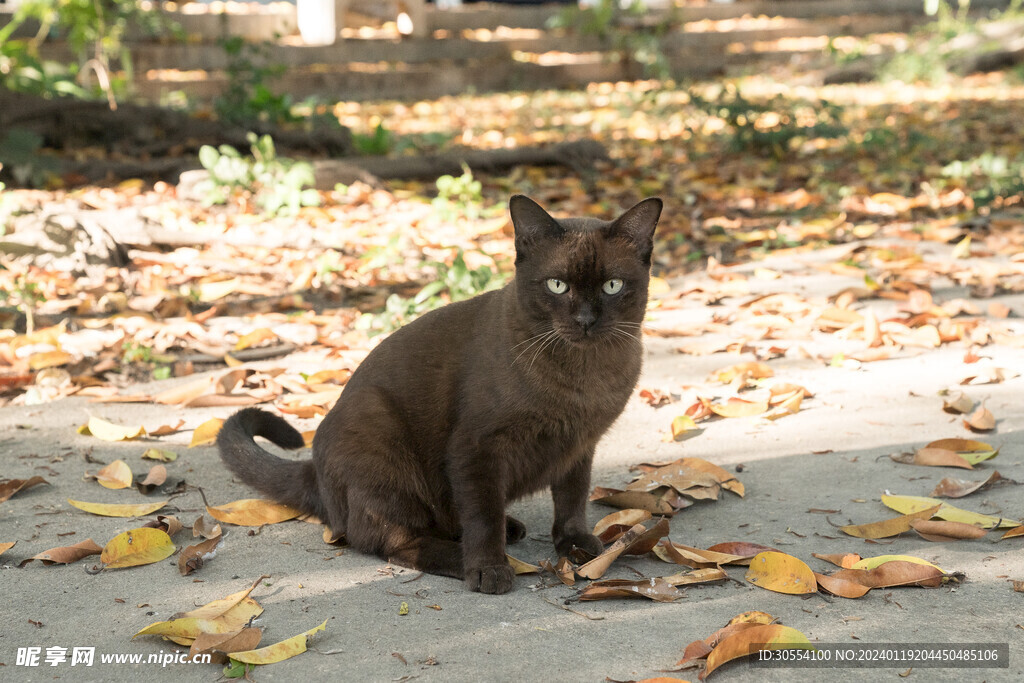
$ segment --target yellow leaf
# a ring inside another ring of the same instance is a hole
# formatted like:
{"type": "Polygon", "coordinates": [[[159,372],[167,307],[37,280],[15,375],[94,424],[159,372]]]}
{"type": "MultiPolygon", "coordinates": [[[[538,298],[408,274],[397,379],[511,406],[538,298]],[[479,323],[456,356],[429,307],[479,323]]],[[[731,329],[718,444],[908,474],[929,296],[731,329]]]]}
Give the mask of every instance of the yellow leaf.
{"type": "Polygon", "coordinates": [[[530,564],[506,554],[506,559],[508,563],[513,568],[515,575],[528,574],[533,574],[542,572],[540,566],[530,564]]]}
{"type": "Polygon", "coordinates": [[[711,404],[710,408],[712,412],[726,418],[733,417],[749,417],[763,414],[767,411],[769,406],[767,401],[749,401],[742,399],[733,397],[728,399],[724,404],[711,404]]]}
{"type": "Polygon", "coordinates": [[[726,662],[756,653],[752,646],[757,645],[766,650],[791,649],[814,649],[807,637],[796,629],[778,624],[766,624],[746,628],[722,640],[707,657],[705,670],[702,674],[702,679],[726,662]]]}
{"type": "Polygon", "coordinates": [[[881,495],[881,502],[888,507],[902,513],[907,514],[920,511],[935,505],[941,505],[940,509],[933,516],[945,520],[973,524],[982,528],[1009,527],[1020,525],[1022,522],[965,510],[948,504],[934,498],[910,496],[881,495]]]}
{"type": "Polygon", "coordinates": [[[192,439],[188,448],[207,445],[214,443],[224,420],[217,418],[213,418],[201,424],[194,430],[192,439]]]}
{"type": "Polygon", "coordinates": [[[967,235],[954,247],[951,253],[952,258],[957,259],[964,259],[969,257],[971,252],[971,235],[967,235]]]}
{"type": "Polygon", "coordinates": [[[118,441],[135,439],[146,434],[145,430],[141,425],[136,427],[126,427],[112,423],[96,417],[90,417],[87,424],[79,428],[78,432],[86,435],[90,434],[100,439],[107,441],[118,441]]]}
{"type": "Polygon", "coordinates": [[[166,462],[172,462],[177,459],[178,455],[174,452],[167,450],[153,448],[149,448],[140,456],[144,459],[151,459],[166,462]]]}
{"type": "Polygon", "coordinates": [[[61,350],[53,350],[32,354],[29,358],[29,366],[31,370],[37,370],[64,365],[74,362],[75,358],[73,355],[61,350]]]}
{"type": "Polygon", "coordinates": [[[974,440],[955,438],[948,438],[930,442],[925,448],[947,449],[954,451],[970,464],[974,465],[998,455],[999,450],[986,443],[974,440]]]}
{"type": "Polygon", "coordinates": [[[852,564],[849,568],[853,569],[872,570],[885,563],[895,561],[909,562],[932,567],[941,571],[945,572],[936,565],[927,561],[913,556],[905,555],[884,555],[868,558],[864,558],[852,564]]]}
{"type": "Polygon", "coordinates": [[[766,551],[756,555],[751,559],[750,566],[745,578],[750,582],[763,588],[777,592],[789,594],[805,594],[817,591],[817,586],[813,571],[802,561],[795,557],[780,552],[766,551]]]}
{"type": "Polygon", "coordinates": [[[228,633],[236,630],[240,627],[221,620],[208,620],[192,618],[182,618],[156,622],[137,632],[133,638],[143,635],[159,635],[169,638],[182,638],[193,639],[202,633],[228,633]]]}
{"type": "Polygon", "coordinates": [[[121,489],[131,487],[133,476],[130,467],[123,461],[118,459],[101,469],[96,475],[96,479],[99,484],[109,489],[121,489]]]}
{"type": "Polygon", "coordinates": [[[687,415],[680,415],[673,419],[671,426],[671,431],[673,439],[678,441],[685,436],[686,432],[692,431],[698,428],[693,418],[687,415]]]}
{"type": "Polygon", "coordinates": [[[858,525],[849,525],[840,527],[840,531],[855,537],[869,539],[887,538],[909,531],[914,521],[930,519],[938,510],[940,506],[936,505],[913,513],[906,514],[900,517],[888,519],[876,522],[858,525]]]}
{"type": "Polygon", "coordinates": [[[86,502],[69,499],[66,501],[74,507],[90,513],[102,516],[119,517],[137,517],[150,514],[165,506],[169,501],[164,501],[135,504],[107,504],[86,502]]]}
{"type": "Polygon", "coordinates": [[[240,284],[240,280],[237,278],[210,282],[203,282],[198,285],[198,299],[206,304],[229,295],[235,291],[240,284]]]}
{"type": "Polygon", "coordinates": [[[310,630],[269,646],[253,650],[233,653],[229,655],[231,659],[249,664],[267,664],[279,662],[306,651],[307,638],[326,628],[327,619],[322,624],[310,630]]]}
{"type": "Polygon", "coordinates": [[[234,348],[238,351],[255,346],[261,343],[278,339],[276,334],[267,328],[259,328],[247,334],[240,336],[234,348]]]}
{"type": "Polygon", "coordinates": [[[174,553],[175,547],[169,535],[161,529],[143,527],[124,532],[114,537],[104,548],[100,557],[105,569],[109,569],[136,566],[155,563],[167,558],[174,553]]]}
{"type": "Polygon", "coordinates": [[[302,514],[299,510],[264,499],[242,499],[218,507],[208,506],[206,509],[208,514],[218,521],[243,526],[258,526],[277,523],[292,519],[302,514]]]}
{"type": "Polygon", "coordinates": [[[258,586],[260,581],[269,577],[266,575],[261,575],[249,588],[232,594],[224,598],[218,599],[185,613],[175,616],[180,617],[188,617],[202,619],[215,619],[224,615],[233,609],[249,596],[252,591],[258,586]]]}

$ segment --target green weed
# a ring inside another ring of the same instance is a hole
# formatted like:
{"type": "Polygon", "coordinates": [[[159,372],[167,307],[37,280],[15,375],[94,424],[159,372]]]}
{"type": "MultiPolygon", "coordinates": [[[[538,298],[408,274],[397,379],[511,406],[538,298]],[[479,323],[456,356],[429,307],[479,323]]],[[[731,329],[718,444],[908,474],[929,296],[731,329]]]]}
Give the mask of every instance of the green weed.
{"type": "Polygon", "coordinates": [[[945,178],[963,182],[967,187],[969,193],[977,206],[991,205],[996,200],[1024,193],[1024,159],[1018,158],[1011,160],[1006,157],[987,152],[981,155],[968,160],[955,160],[944,167],[942,173],[945,178]]]}
{"type": "Polygon", "coordinates": [[[424,286],[414,297],[408,298],[393,293],[387,300],[383,311],[375,314],[364,314],[356,323],[357,328],[365,330],[372,335],[391,332],[425,313],[448,303],[460,301],[503,286],[507,280],[507,275],[488,266],[471,269],[466,263],[462,249],[458,249],[451,265],[441,262],[428,263],[437,273],[436,280],[424,286]]]}
{"type": "Polygon", "coordinates": [[[260,136],[250,133],[246,136],[251,146],[251,157],[243,157],[237,149],[228,145],[222,145],[217,148],[207,145],[199,150],[199,161],[210,174],[210,181],[205,188],[205,201],[208,205],[225,203],[237,194],[249,195],[268,215],[294,215],[302,206],[315,206],[319,204],[319,195],[316,190],[308,187],[315,183],[313,168],[309,163],[277,156],[272,139],[268,135],[260,136]]]}

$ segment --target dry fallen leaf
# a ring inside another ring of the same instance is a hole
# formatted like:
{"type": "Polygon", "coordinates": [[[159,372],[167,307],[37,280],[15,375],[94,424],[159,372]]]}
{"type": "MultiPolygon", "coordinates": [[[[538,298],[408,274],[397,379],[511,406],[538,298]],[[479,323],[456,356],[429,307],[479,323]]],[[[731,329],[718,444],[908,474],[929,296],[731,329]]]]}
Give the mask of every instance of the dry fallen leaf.
{"type": "Polygon", "coordinates": [[[232,632],[216,634],[201,633],[196,637],[189,650],[189,655],[211,654],[211,662],[221,664],[227,663],[230,653],[251,650],[258,646],[262,636],[262,632],[259,628],[247,627],[232,632]]]}
{"type": "Polygon", "coordinates": [[[173,426],[169,425],[162,425],[152,430],[147,430],[147,434],[151,437],[158,437],[173,434],[181,430],[185,423],[185,420],[179,419],[176,425],[173,426]]]}
{"type": "Polygon", "coordinates": [[[508,563],[513,568],[515,575],[530,574],[536,574],[542,572],[542,567],[530,564],[506,554],[506,559],[508,563]]]}
{"type": "Polygon", "coordinates": [[[840,527],[840,531],[855,537],[869,539],[887,538],[909,531],[912,527],[912,522],[916,520],[926,520],[935,515],[942,504],[908,514],[876,522],[859,525],[849,525],[840,527]]]}
{"type": "Polygon", "coordinates": [[[965,414],[970,412],[974,406],[974,401],[961,392],[956,392],[951,394],[949,398],[944,399],[943,404],[943,410],[948,413],[953,414],[965,414]]]}
{"type": "Polygon", "coordinates": [[[33,476],[26,480],[18,479],[12,479],[0,480],[0,503],[5,502],[13,496],[21,491],[26,490],[39,484],[50,484],[42,476],[33,476]]]}
{"type": "Polygon", "coordinates": [[[189,447],[190,448],[212,444],[216,441],[216,437],[224,421],[218,418],[213,418],[201,424],[195,429],[189,447]]]}
{"type": "Polygon", "coordinates": [[[596,486],[589,498],[590,501],[619,508],[633,508],[646,510],[654,514],[672,516],[679,510],[689,506],[693,503],[669,487],[665,487],[651,491],[628,491],[596,486]]]}
{"type": "Polygon", "coordinates": [[[636,524],[598,556],[576,569],[576,574],[582,577],[590,579],[598,579],[605,573],[614,560],[624,553],[631,554],[643,554],[650,551],[657,544],[658,540],[667,535],[669,528],[668,519],[661,518],[652,528],[648,529],[642,524],[636,524]]]}
{"type": "Polygon", "coordinates": [[[749,401],[739,398],[733,397],[721,404],[711,404],[710,408],[712,412],[723,417],[729,418],[738,417],[751,417],[761,415],[768,411],[769,406],[767,401],[749,401]]]}
{"type": "Polygon", "coordinates": [[[843,598],[854,599],[862,597],[870,591],[871,587],[862,584],[842,577],[827,575],[815,572],[814,576],[820,589],[823,589],[829,593],[843,598]]]}
{"type": "Polygon", "coordinates": [[[842,568],[851,568],[854,564],[862,559],[860,555],[853,553],[821,554],[813,553],[814,557],[824,560],[842,568]]]}
{"type": "Polygon", "coordinates": [[[1000,450],[984,442],[967,439],[954,438],[938,439],[928,444],[924,448],[951,450],[957,453],[971,465],[976,465],[983,461],[997,456],[1000,450]]]}
{"type": "Polygon", "coordinates": [[[606,544],[614,542],[635,525],[651,519],[652,514],[649,510],[631,509],[624,509],[606,516],[597,522],[592,533],[606,544]]]}
{"type": "Polygon", "coordinates": [[[168,501],[164,501],[136,504],[107,504],[79,501],[68,499],[67,502],[74,507],[90,513],[102,516],[121,517],[138,517],[147,515],[157,511],[166,505],[168,501]]]}
{"type": "Polygon", "coordinates": [[[1019,537],[1024,536],[1024,524],[1010,529],[1003,534],[999,539],[1002,540],[1015,537],[1019,537]]]}
{"type": "MultiPolygon", "coordinates": [[[[44,565],[63,564],[70,564],[88,556],[99,554],[103,551],[91,538],[70,546],[53,548],[35,555],[22,561],[18,566],[22,567],[34,560],[40,560],[44,565]]],[[[15,545],[11,543],[9,547],[15,545]]]]}
{"type": "Polygon", "coordinates": [[[140,456],[144,459],[149,459],[164,462],[173,462],[178,458],[177,454],[171,451],[153,448],[149,448],[140,456]]]}
{"type": "Polygon", "coordinates": [[[259,649],[232,653],[230,659],[249,664],[267,664],[279,662],[297,655],[306,651],[307,638],[326,628],[327,619],[319,626],[280,642],[259,649]]]}
{"type": "Polygon", "coordinates": [[[998,471],[994,471],[987,479],[977,482],[952,478],[943,478],[929,496],[935,497],[954,498],[963,497],[975,492],[987,489],[1003,479],[998,471]]]}
{"type": "Polygon", "coordinates": [[[996,422],[995,417],[988,409],[983,406],[979,406],[973,413],[963,420],[963,425],[972,431],[979,432],[985,432],[995,430],[996,422]]]}
{"type": "Polygon", "coordinates": [[[913,453],[903,453],[889,455],[893,461],[902,463],[922,466],[945,467],[955,467],[967,469],[973,469],[972,465],[956,452],[948,449],[924,447],[913,453]]]}
{"type": "Polygon", "coordinates": [[[155,563],[167,558],[174,553],[175,547],[169,535],[158,528],[143,527],[121,533],[113,538],[103,549],[100,559],[105,569],[122,568],[155,563]]]}
{"type": "Polygon", "coordinates": [[[79,427],[78,432],[84,435],[91,435],[106,441],[116,441],[136,439],[146,434],[145,430],[141,425],[134,427],[128,427],[115,424],[94,416],[91,416],[87,424],[79,427]]]}
{"type": "Polygon", "coordinates": [[[147,475],[143,480],[136,483],[137,489],[142,493],[148,495],[156,488],[164,484],[167,478],[167,471],[165,466],[157,464],[151,467],[147,475]]]}
{"type": "Polygon", "coordinates": [[[760,587],[777,592],[791,594],[803,594],[816,592],[817,586],[813,571],[802,561],[795,557],[784,553],[767,551],[760,553],[751,559],[748,571],[745,577],[749,582],[760,587]]]}
{"type": "Polygon", "coordinates": [[[203,567],[206,562],[214,557],[218,548],[223,541],[223,537],[218,535],[212,538],[207,539],[197,544],[191,545],[182,550],[178,558],[178,565],[179,571],[182,576],[186,576],[195,571],[203,567]]]}
{"type": "Polygon", "coordinates": [[[131,470],[127,464],[121,460],[115,460],[100,470],[95,476],[96,481],[107,489],[123,489],[131,486],[133,477],[131,470]]]}
{"type": "Polygon", "coordinates": [[[658,602],[673,602],[684,595],[673,585],[662,578],[651,578],[639,580],[623,580],[617,579],[594,581],[585,588],[578,596],[580,601],[587,601],[621,597],[643,597],[658,602]]]}
{"type": "Polygon", "coordinates": [[[970,524],[949,521],[920,519],[911,522],[911,527],[922,537],[929,541],[942,542],[980,538],[986,535],[987,530],[970,524]]]}
{"type": "Polygon", "coordinates": [[[897,496],[885,494],[881,496],[882,503],[888,507],[904,514],[909,514],[921,511],[939,504],[940,508],[933,516],[950,521],[957,521],[975,525],[982,528],[1009,527],[1021,524],[1022,522],[961,509],[933,498],[914,496],[897,496]]]}
{"type": "Polygon", "coordinates": [[[746,628],[723,639],[719,643],[707,657],[705,669],[700,675],[702,681],[715,670],[724,664],[735,659],[753,654],[756,650],[755,645],[765,650],[794,649],[814,649],[806,635],[796,629],[778,624],[767,624],[746,628]]]}
{"type": "Polygon", "coordinates": [[[723,564],[748,564],[751,557],[712,550],[704,550],[672,542],[667,539],[658,544],[653,550],[656,556],[663,561],[680,565],[687,566],[697,569],[704,568],[713,568],[723,564]]]}
{"type": "Polygon", "coordinates": [[[278,523],[292,519],[300,515],[301,511],[263,499],[243,499],[219,506],[208,506],[205,511],[212,517],[220,522],[233,524],[241,526],[259,526],[278,523]]]}

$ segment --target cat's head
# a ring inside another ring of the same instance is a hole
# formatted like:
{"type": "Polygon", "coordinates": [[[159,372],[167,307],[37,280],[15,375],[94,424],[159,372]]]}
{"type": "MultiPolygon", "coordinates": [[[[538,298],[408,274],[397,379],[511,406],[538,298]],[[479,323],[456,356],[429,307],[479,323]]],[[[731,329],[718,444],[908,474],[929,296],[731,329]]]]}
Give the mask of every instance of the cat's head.
{"type": "Polygon", "coordinates": [[[521,307],[540,331],[549,325],[564,340],[574,344],[585,344],[595,340],[608,339],[626,332],[636,338],[646,309],[654,232],[662,209],[662,201],[656,197],[643,200],[613,221],[584,218],[555,219],[534,201],[521,194],[510,199],[510,211],[515,230],[516,262],[516,287],[521,307]]]}

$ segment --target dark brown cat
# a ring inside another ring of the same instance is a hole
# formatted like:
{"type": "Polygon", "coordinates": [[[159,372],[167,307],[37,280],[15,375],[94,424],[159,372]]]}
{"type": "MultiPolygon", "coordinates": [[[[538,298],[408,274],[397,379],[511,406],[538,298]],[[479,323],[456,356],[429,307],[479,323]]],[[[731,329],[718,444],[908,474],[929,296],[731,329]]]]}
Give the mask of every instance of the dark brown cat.
{"type": "Polygon", "coordinates": [[[301,447],[300,434],[280,417],[254,408],[244,409],[225,421],[217,441],[222,459],[236,476],[273,499],[319,517],[337,534],[343,533],[354,548],[426,572],[464,579],[470,590],[504,594],[513,586],[513,572],[505,557],[505,545],[522,539],[526,527],[505,514],[506,503],[550,485],[554,504],[553,541],[559,555],[566,556],[575,546],[592,555],[604,548],[587,526],[585,510],[595,445],[622,411],[638,379],[642,363],[641,325],[646,308],[653,235],[663,204],[658,198],[643,200],[612,223],[590,218],[554,219],[532,200],[518,194],[509,201],[515,232],[516,276],[506,287],[430,312],[391,335],[364,359],[314,436],[312,461],[289,461],[270,454],[252,440],[258,434],[285,448],[301,447]]]}

